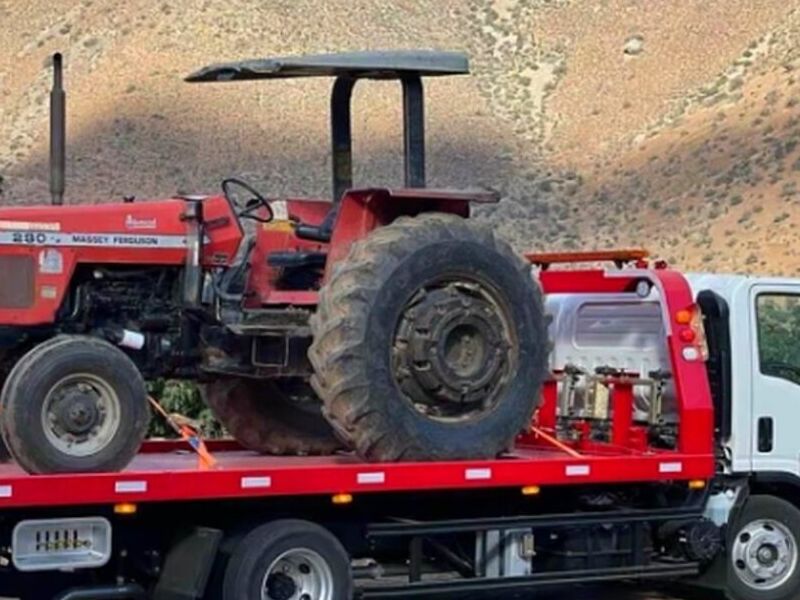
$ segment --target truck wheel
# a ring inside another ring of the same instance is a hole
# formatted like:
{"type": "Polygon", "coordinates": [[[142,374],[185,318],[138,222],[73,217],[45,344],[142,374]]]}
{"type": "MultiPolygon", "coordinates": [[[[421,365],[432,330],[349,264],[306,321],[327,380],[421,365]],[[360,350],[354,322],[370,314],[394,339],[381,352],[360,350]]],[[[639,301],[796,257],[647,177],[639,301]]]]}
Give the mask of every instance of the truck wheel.
{"type": "MultiPolygon", "coordinates": [[[[16,351],[0,353],[0,389],[1,391],[16,361],[20,359],[23,353],[18,354],[18,350],[16,351]]],[[[0,435],[0,463],[8,462],[12,460],[12,457],[5,443],[0,435]]],[[[0,412],[0,419],[4,418],[2,412],[0,412]]]]}
{"type": "MultiPolygon", "coordinates": [[[[9,462],[12,458],[10,453],[5,443],[0,436],[0,463],[9,462]]],[[[0,390],[4,384],[4,380],[0,380],[0,390]]],[[[4,414],[0,413],[0,418],[3,418],[4,414]]]]}
{"type": "Polygon", "coordinates": [[[258,452],[272,454],[309,455],[330,454],[343,447],[342,443],[337,439],[329,425],[322,415],[319,400],[291,400],[274,382],[239,379],[228,379],[217,381],[201,386],[201,391],[207,404],[214,415],[229,433],[245,448],[258,452]]]}
{"type": "Polygon", "coordinates": [[[518,433],[528,427],[545,373],[548,347],[541,292],[527,264],[490,231],[453,215],[429,213],[412,218],[401,218],[353,244],[347,256],[334,267],[332,275],[320,293],[319,305],[311,321],[313,340],[309,353],[314,369],[311,383],[325,404],[325,414],[342,438],[365,459],[381,461],[492,458],[509,448],[518,433]]]}
{"type": "Polygon", "coordinates": [[[800,593],[800,550],[800,510],[790,503],[775,497],[763,495],[754,495],[747,500],[733,528],[729,544],[727,569],[728,573],[727,583],[730,596],[736,600],[794,600],[800,593]]]}
{"type": "Polygon", "coordinates": [[[313,523],[299,520],[281,520],[265,524],[253,530],[238,545],[226,567],[223,585],[223,600],[349,600],[353,594],[353,585],[348,554],[337,539],[327,530],[313,523]]]}
{"type": "Polygon", "coordinates": [[[61,336],[38,345],[21,358],[11,371],[2,389],[2,436],[12,455],[27,472],[34,473],[116,471],[125,467],[136,454],[146,434],[150,417],[145,384],[135,364],[119,349],[103,341],[89,337],[61,336]]]}

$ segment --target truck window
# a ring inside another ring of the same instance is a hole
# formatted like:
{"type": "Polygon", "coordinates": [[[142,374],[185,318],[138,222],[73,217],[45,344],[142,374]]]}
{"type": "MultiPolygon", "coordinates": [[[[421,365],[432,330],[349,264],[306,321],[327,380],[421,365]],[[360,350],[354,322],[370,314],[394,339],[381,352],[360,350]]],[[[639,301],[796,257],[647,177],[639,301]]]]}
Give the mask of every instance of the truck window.
{"type": "Polygon", "coordinates": [[[770,293],[757,296],[756,305],[760,370],[763,374],[784,379],[800,385],[800,295],[770,293]]]}
{"type": "Polygon", "coordinates": [[[637,350],[654,350],[663,347],[665,336],[661,308],[658,302],[593,302],[583,304],[578,310],[574,334],[574,344],[579,348],[609,348],[615,351],[620,349],[637,350]]]}

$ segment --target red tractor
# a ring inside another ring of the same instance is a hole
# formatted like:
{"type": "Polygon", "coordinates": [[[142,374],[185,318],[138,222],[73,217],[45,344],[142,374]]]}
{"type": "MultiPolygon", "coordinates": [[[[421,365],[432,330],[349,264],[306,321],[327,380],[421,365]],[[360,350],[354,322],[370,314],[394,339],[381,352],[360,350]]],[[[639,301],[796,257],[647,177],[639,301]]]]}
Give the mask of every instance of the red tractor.
{"type": "Polygon", "coordinates": [[[271,200],[240,179],[225,179],[219,196],[180,196],[158,201],[63,206],[64,110],[60,55],[54,58],[55,80],[51,101],[51,187],[54,205],[0,209],[0,353],[5,381],[2,393],[2,435],[12,455],[28,472],[103,471],[123,469],[145,438],[149,420],[145,381],[165,377],[197,381],[215,415],[243,446],[260,452],[314,454],[348,448],[373,461],[493,457],[504,451],[531,420],[546,369],[547,341],[541,293],[528,264],[491,230],[468,220],[472,202],[496,202],[495,193],[426,189],[422,77],[468,73],[467,57],[449,52],[401,51],[352,53],[248,61],[208,66],[187,77],[190,82],[233,81],[321,76],[335,77],[331,99],[333,200],[271,200]],[[352,187],[350,97],[359,79],[397,79],[402,86],[406,186],[398,189],[352,187]]]}

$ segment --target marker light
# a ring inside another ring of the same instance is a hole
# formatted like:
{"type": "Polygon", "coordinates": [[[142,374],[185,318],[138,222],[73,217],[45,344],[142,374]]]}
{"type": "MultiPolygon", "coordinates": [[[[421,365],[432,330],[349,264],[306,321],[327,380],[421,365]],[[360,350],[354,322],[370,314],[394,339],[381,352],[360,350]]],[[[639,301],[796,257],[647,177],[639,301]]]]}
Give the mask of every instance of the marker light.
{"type": "Polygon", "coordinates": [[[344,505],[349,504],[353,502],[353,495],[346,493],[340,493],[333,495],[331,500],[333,504],[338,505],[344,505]]]}
{"type": "Polygon", "coordinates": [[[127,503],[118,503],[114,505],[114,513],[120,515],[131,515],[136,513],[138,509],[137,505],[134,503],[127,503]]]}

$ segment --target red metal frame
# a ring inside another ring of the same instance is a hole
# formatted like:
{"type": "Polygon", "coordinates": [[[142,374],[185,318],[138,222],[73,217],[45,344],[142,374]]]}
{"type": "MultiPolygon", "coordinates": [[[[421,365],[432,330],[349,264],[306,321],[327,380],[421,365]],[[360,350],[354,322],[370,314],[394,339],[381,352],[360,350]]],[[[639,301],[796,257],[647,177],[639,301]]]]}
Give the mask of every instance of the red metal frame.
{"type": "MultiPolygon", "coordinates": [[[[713,408],[705,364],[701,359],[686,359],[686,350],[694,350],[700,355],[694,336],[691,342],[684,342],[680,335],[683,330],[691,328],[691,323],[679,322],[676,317],[680,311],[691,310],[695,307],[691,290],[685,277],[677,271],[665,268],[640,269],[591,270],[549,270],[540,272],[540,282],[546,294],[562,293],[593,294],[633,292],[642,280],[657,288],[664,314],[672,376],[677,398],[679,422],[678,452],[688,455],[713,455],[713,408]]],[[[615,411],[612,426],[612,444],[583,443],[581,447],[601,451],[636,453],[649,450],[643,442],[643,433],[632,424],[632,386],[623,378],[612,381],[612,400],[615,411]]],[[[547,430],[555,430],[557,392],[558,380],[553,380],[545,384],[542,407],[537,412],[535,424],[547,430]]],[[[532,443],[542,443],[534,436],[526,436],[526,440],[532,443]]]]}

